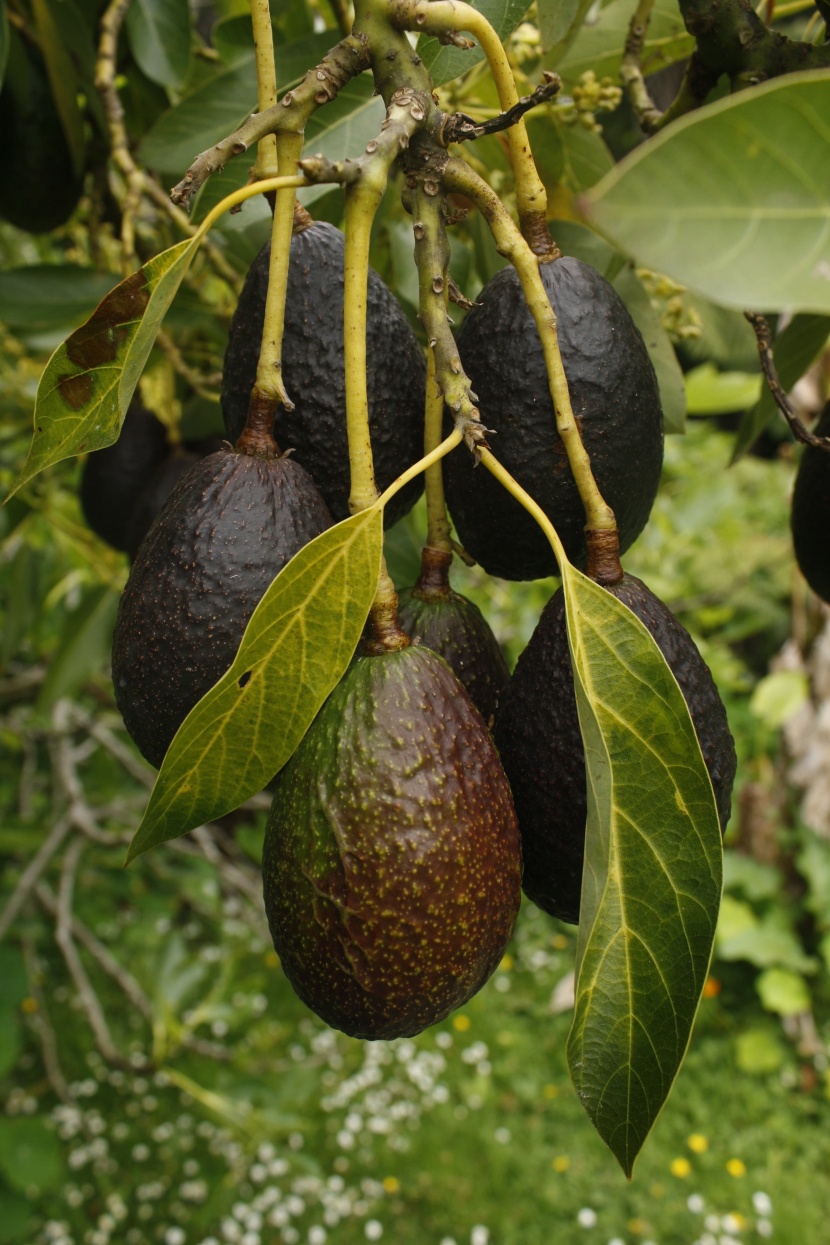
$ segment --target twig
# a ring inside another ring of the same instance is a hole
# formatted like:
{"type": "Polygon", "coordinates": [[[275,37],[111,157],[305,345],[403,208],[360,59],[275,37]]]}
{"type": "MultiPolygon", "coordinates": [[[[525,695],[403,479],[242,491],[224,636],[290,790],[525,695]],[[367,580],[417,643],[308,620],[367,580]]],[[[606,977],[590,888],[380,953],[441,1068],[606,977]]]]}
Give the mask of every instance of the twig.
{"type": "Polygon", "coordinates": [[[61,846],[72,825],[70,816],[64,816],[55,825],[21,876],[0,917],[0,941],[4,938],[16,918],[24,906],[31,892],[36,886],[45,870],[61,846]]]}
{"type": "Polygon", "coordinates": [[[830,437],[818,436],[808,430],[795,411],[779,379],[774,359],[771,333],[767,320],[763,315],[747,311],[743,314],[755,332],[762,370],[773,399],[785,418],[795,438],[802,443],[830,452],[830,437]]]}
{"type": "Polygon", "coordinates": [[[135,756],[131,749],[115,736],[104,723],[100,722],[76,704],[72,703],[68,707],[68,712],[74,720],[76,725],[84,729],[104,747],[123,767],[130,775],[146,787],[152,787],[155,781],[155,771],[147,764],[135,756]]]}
{"type": "Polygon", "coordinates": [[[48,1014],[44,992],[40,989],[39,972],[34,944],[31,939],[25,936],[22,940],[22,947],[28,980],[28,989],[37,1006],[37,1011],[31,1018],[39,1037],[46,1075],[57,1097],[67,1104],[72,1104],[73,1100],[60,1064],[57,1041],[48,1014]]]}
{"type": "Polygon", "coordinates": [[[511,108],[484,122],[477,122],[472,118],[462,113],[449,114],[444,122],[442,138],[445,143],[460,142],[472,140],[506,130],[513,125],[531,109],[553,98],[561,90],[561,80],[557,74],[545,70],[542,83],[529,95],[523,96],[511,108]]]}

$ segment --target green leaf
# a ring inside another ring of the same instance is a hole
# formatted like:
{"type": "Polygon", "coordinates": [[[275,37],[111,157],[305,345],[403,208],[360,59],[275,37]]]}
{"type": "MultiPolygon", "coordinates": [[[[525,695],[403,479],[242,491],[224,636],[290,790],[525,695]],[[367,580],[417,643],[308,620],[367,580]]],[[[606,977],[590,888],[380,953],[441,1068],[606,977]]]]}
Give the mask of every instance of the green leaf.
{"type": "Polygon", "coordinates": [[[9,49],[9,30],[7,12],[5,0],[0,0],[0,87],[2,85],[4,78],[9,49]]]}
{"type": "Polygon", "coordinates": [[[0,1119],[0,1172],[12,1187],[24,1193],[32,1189],[43,1190],[57,1188],[63,1180],[65,1172],[62,1151],[58,1138],[42,1117],[13,1117],[0,1119]]]}
{"type": "Polygon", "coordinates": [[[51,89],[70,152],[75,173],[79,176],[84,167],[86,146],[83,120],[78,102],[78,93],[81,85],[60,24],[60,5],[53,0],[33,0],[32,6],[39,37],[39,45],[45,61],[51,89]]]}
{"type": "Polygon", "coordinates": [[[593,186],[614,167],[614,160],[600,133],[590,130],[577,122],[572,125],[564,125],[559,129],[563,150],[565,179],[569,187],[575,192],[586,190],[593,186]]]}
{"type": "Polygon", "coordinates": [[[544,50],[553,57],[561,56],[577,35],[594,0],[537,0],[538,24],[544,50]]]}
{"type": "Polygon", "coordinates": [[[66,627],[57,651],[51,659],[47,673],[38,695],[37,706],[41,710],[50,707],[61,697],[70,696],[81,688],[90,676],[102,670],[108,660],[114,623],[120,594],[113,589],[99,584],[89,592],[75,611],[68,617],[66,627]]]}
{"type": "Polygon", "coordinates": [[[810,686],[806,673],[795,670],[779,670],[771,673],[760,680],[754,690],[749,704],[750,712],[766,726],[774,730],[779,729],[810,701],[810,686]]]}
{"type": "Polygon", "coordinates": [[[756,982],[756,988],[764,1008],[768,1011],[784,1016],[788,1016],[811,1011],[811,998],[809,989],[804,979],[800,974],[778,968],[771,968],[760,974],[756,982]]]}
{"type": "Polygon", "coordinates": [[[163,114],[144,137],[139,147],[139,159],[143,164],[181,178],[198,154],[238,128],[256,106],[257,90],[254,56],[250,54],[229,68],[225,68],[171,109],[163,114]]]}
{"type": "MultiPolygon", "coordinates": [[[[468,51],[442,44],[435,37],[423,35],[418,39],[417,50],[436,86],[447,82],[466,72],[485,57],[479,45],[468,51]]],[[[479,11],[494,28],[503,42],[521,22],[529,6],[528,0],[471,0],[471,7],[479,11]]]]}
{"type": "MultiPolygon", "coordinates": [[[[815,360],[826,344],[830,335],[830,316],[802,314],[794,317],[776,339],[773,348],[774,360],[779,379],[785,392],[790,390],[815,360]]],[[[738,429],[731,462],[736,462],[747,452],[777,414],[778,409],[769,387],[764,383],[758,403],[747,412],[738,429]]]]}
{"type": "Polygon", "coordinates": [[[720,371],[710,363],[705,363],[685,373],[685,385],[687,408],[692,415],[716,415],[746,410],[756,401],[761,389],[761,379],[759,375],[736,371],[720,371]]]}
{"type": "Polygon", "coordinates": [[[565,563],[566,616],[588,780],[588,814],[577,958],[575,1012],[567,1049],[570,1072],[583,1107],[629,1177],[636,1158],[667,1097],[682,1062],[709,967],[721,886],[722,861],[721,838],[713,791],[685,700],[655,641],[639,620],[609,593],[565,563]]]}
{"type": "Polygon", "coordinates": [[[130,847],[127,860],[231,810],[264,787],[291,756],[326,697],[340,679],[352,657],[376,590],[382,547],[382,511],[371,509],[353,516],[327,530],[299,551],[271,584],[252,615],[232,666],[188,715],[173,740],[161,768],[146,811],[130,847]]]}
{"type": "Polygon", "coordinates": [[[117,439],[120,427],[163,318],[201,241],[194,237],[179,243],[150,260],[145,266],[120,283],[105,297],[88,321],[74,332],[54,353],[41,377],[35,407],[33,440],[22,472],[9,497],[45,468],[77,453],[107,447],[117,439]]]}
{"type": "Polygon", "coordinates": [[[767,312],[780,310],[830,313],[830,196],[827,181],[827,155],[830,139],[830,73],[793,73],[717,102],[677,122],[631,154],[583,198],[582,205],[590,221],[637,262],[663,273],[727,306],[767,312]]]}
{"type": "Polygon", "coordinates": [[[13,268],[0,273],[0,318],[11,328],[24,332],[45,332],[58,329],[70,329],[84,321],[118,280],[117,276],[72,264],[36,264],[24,267],[13,268]]]}
{"type": "Polygon", "coordinates": [[[191,37],[190,15],[187,0],[134,0],[127,13],[126,24],[131,50],[140,68],[150,80],[162,86],[176,89],[181,87],[186,77],[190,59],[191,37]]]}
{"type": "MultiPolygon", "coordinates": [[[[602,8],[593,22],[582,24],[571,40],[553,46],[545,58],[545,66],[556,68],[568,83],[573,82],[585,71],[594,71],[598,79],[606,76],[617,77],[633,11],[631,0],[614,0],[602,8]]],[[[694,40],[687,32],[675,0],[656,0],[650,19],[641,64],[644,74],[649,75],[690,54],[694,47],[694,40]]]]}

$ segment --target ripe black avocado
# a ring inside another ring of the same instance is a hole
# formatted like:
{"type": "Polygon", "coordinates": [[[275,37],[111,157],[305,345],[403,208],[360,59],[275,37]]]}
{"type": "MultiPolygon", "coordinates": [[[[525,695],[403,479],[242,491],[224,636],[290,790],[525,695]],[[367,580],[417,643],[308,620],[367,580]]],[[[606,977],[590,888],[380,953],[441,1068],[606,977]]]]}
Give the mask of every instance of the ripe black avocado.
{"type": "MultiPolygon", "coordinates": [[[[559,590],[549,601],[503,695],[493,735],[511,785],[521,832],[524,863],[523,887],[529,898],[546,912],[565,921],[578,923],[579,915],[587,804],[585,766],[566,631],[563,591],[559,590]]],[[[736,770],[736,754],[723,704],[708,668],[689,634],[669,610],[638,578],[628,575],[607,589],[637,615],[653,636],[672,671],[687,703],[714,790],[722,830],[728,822],[732,787],[736,770]]]]}
{"type": "Polygon", "coordinates": [[[167,431],[160,420],[134,400],[128,408],[118,440],[111,445],[89,454],[83,468],[79,492],[82,511],[90,528],[113,548],[126,552],[130,547],[129,530],[134,511],[142,493],[169,454],[167,431]]]}
{"type": "Polygon", "coordinates": [[[487,728],[447,664],[431,651],[412,645],[394,652],[357,656],[320,711],[295,754],[279,774],[266,832],[262,865],[265,907],[275,948],[287,977],[302,1000],[328,1024],[358,1038],[389,1039],[417,1034],[468,1000],[487,980],[503,957],[519,909],[521,865],[518,831],[508,785],[487,728]]]}
{"type": "MultiPolygon", "coordinates": [[[[804,577],[816,595],[826,602],[830,602],[830,453],[817,447],[807,445],[804,449],[794,487],[791,517],[791,529],[796,559],[804,577]]],[[[828,401],[814,430],[818,436],[830,436],[830,403],[828,401]]]]}
{"type": "MultiPolygon", "coordinates": [[[[343,332],[344,239],[341,231],[322,221],[295,233],[291,245],[283,346],[283,380],[296,409],[278,411],[274,425],[275,440],[312,474],[335,520],[348,518],[349,472],[345,414],[345,374],[343,332]]],[[[422,456],[425,385],[425,363],[422,351],[395,297],[374,270],[369,270],[367,297],[367,380],[370,430],[377,486],[381,491],[422,456]]],[[[260,252],[248,273],[231,326],[224,364],[221,405],[229,440],[235,442],[244,427],[259,354],[268,281],[270,242],[260,252]]],[[[411,509],[424,487],[421,474],[403,488],[386,507],[384,523],[389,527],[411,509]]]]}
{"type": "MultiPolygon", "coordinates": [[[[573,407],[601,494],[615,512],[623,552],[644,528],[656,495],[663,457],[663,420],[656,375],[642,337],[617,292],[594,268],[572,257],[540,263],[540,274],[557,317],[559,344],[573,407]]],[[[490,441],[492,452],[545,511],[559,534],[569,558],[578,566],[585,566],[584,512],[556,425],[541,343],[515,269],[508,265],[487,284],[460,329],[457,341],[461,362],[476,394],[483,425],[495,431],[490,441]]],[[[447,503],[461,542],[488,573],[514,581],[556,575],[557,564],[548,542],[535,521],[462,445],[443,459],[447,503]]]]}
{"type": "Polygon", "coordinates": [[[252,612],[276,575],[300,548],[331,525],[332,519],[309,474],[289,457],[248,453],[226,447],[194,463],[179,481],[138,550],[120,603],[114,631],[112,659],[115,698],[129,733],[147,760],[158,767],[183,718],[231,665],[252,612]]]}

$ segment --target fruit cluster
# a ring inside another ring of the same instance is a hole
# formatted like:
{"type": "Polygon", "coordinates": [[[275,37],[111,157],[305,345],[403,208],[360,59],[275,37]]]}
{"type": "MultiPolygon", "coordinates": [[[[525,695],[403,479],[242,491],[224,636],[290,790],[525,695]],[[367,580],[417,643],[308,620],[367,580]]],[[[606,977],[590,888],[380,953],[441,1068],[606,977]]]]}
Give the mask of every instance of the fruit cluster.
{"type": "MultiPolygon", "coordinates": [[[[383,1038],[414,1034],[465,1002],[492,974],[511,936],[523,888],[531,900],[560,919],[578,922],[586,816],[586,778],[561,591],[552,598],[512,678],[493,633],[476,607],[449,587],[450,552],[426,546],[420,578],[391,611],[370,615],[358,652],[289,762],[275,778],[263,860],[265,904],[275,947],[298,994],[330,1024],[358,1037],[383,1038]]],[[[138,749],[157,767],[189,711],[229,668],[256,605],[275,576],[302,546],[349,513],[349,453],[344,430],[343,236],[331,226],[303,221],[292,239],[285,317],[284,375],[294,406],[263,418],[251,405],[267,292],[269,247],[252,264],[234,317],[225,359],[222,404],[228,440],[207,454],[172,452],[160,425],[139,407],[131,411],[116,446],[89,457],[83,481],[83,504],[92,526],[134,559],[113,635],[113,677],[117,702],[138,749]]],[[[662,416],[655,374],[641,336],[613,288],[593,268],[570,257],[540,264],[544,285],[557,314],[561,354],[576,420],[602,493],[615,511],[622,551],[632,543],[648,520],[662,465],[662,416]]],[[[551,518],[571,562],[590,567],[583,508],[556,426],[542,346],[515,271],[508,266],[486,286],[457,336],[460,359],[476,387],[484,425],[498,435],[499,458],[551,518]]],[[[425,390],[423,353],[389,290],[371,270],[368,279],[367,368],[371,439],[378,485],[387,486],[421,455],[425,390]]],[[[556,562],[542,531],[462,445],[444,460],[447,503],[461,541],[489,573],[518,581],[556,573],[556,562]]],[[[725,714],[708,670],[688,633],[646,586],[620,572],[603,585],[641,619],[664,654],[687,700],[713,785],[722,826],[727,819],[736,757],[725,714]]],[[[392,523],[409,509],[420,491],[417,481],[396,493],[384,517],[392,523]]]]}

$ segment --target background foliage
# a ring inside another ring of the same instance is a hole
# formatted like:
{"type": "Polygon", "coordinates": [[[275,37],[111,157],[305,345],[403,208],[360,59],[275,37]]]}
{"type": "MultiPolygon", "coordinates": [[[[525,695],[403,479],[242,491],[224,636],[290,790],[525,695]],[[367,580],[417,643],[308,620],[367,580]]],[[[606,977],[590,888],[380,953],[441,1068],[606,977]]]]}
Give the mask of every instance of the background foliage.
{"type": "MultiPolygon", "coordinates": [[[[300,1005],[280,974],[264,926],[257,866],[266,799],[120,868],[153,781],[123,732],[107,679],[109,636],[127,563],[86,529],[77,500],[80,463],[71,458],[26,484],[0,514],[1,852],[6,863],[0,897],[0,1239],[12,1242],[286,1242],[391,1240],[479,1245],[597,1242],[821,1241],[830,1194],[828,972],[830,965],[830,801],[821,781],[830,760],[823,706],[829,687],[828,611],[809,596],[792,563],[787,505],[797,453],[761,392],[753,337],[728,294],[737,263],[755,279],[777,271],[775,241],[716,269],[720,286],[689,290],[679,248],[633,263],[585,227],[584,209],[640,259],[639,245],[602,219],[650,165],[672,177],[672,143],[780,91],[799,101],[798,81],[724,101],[617,165],[640,138],[626,104],[598,112],[590,77],[616,73],[631,6],[614,0],[586,22],[584,5],[539,2],[535,12],[496,0],[485,9],[529,82],[545,63],[561,71],[570,99],[531,116],[530,128],[564,248],[594,261],[625,296],[654,353],[671,430],[663,483],[650,524],[625,561],[676,612],[698,641],[726,700],[740,762],[726,857],[726,888],[714,961],[690,1056],[629,1187],[589,1125],[568,1082],[564,1046],[571,1020],[574,931],[525,905],[511,950],[493,980],[462,1012],[413,1041],[365,1045],[329,1031],[300,1005]]],[[[123,275],[120,233],[126,178],[107,159],[110,130],[95,80],[97,6],[84,0],[4,6],[2,30],[30,32],[42,49],[74,168],[83,174],[83,195],[66,225],[34,234],[0,223],[0,487],[8,493],[29,448],[33,392],[50,353],[123,275]]],[[[255,102],[250,22],[243,4],[187,9],[173,0],[143,0],[132,5],[119,47],[116,83],[137,165],[172,185],[197,152],[236,127],[255,102]]],[[[188,437],[220,430],[217,375],[240,279],[268,232],[268,205],[251,201],[217,228],[219,256],[200,251],[182,282],[140,385],[143,400],[188,437]]],[[[555,582],[509,585],[458,565],[453,584],[479,602],[515,662],[555,582]]],[[[828,394],[827,304],[806,301],[778,338],[777,360],[788,387],[813,368],[799,390],[808,416],[828,394]]],[[[377,131],[383,112],[367,78],[355,80],[309,126],[308,148],[336,158],[359,150],[377,131]]],[[[337,39],[330,9],[296,1],[274,8],[279,84],[287,87],[337,39]]],[[[376,222],[372,259],[415,322],[417,295],[410,227],[393,185],[376,222]]],[[[488,74],[470,56],[424,41],[421,51],[450,106],[484,117],[497,109],[488,74]]],[[[454,236],[452,274],[471,298],[503,263],[475,215],[454,236]]],[[[139,263],[182,239],[174,218],[146,191],[134,216],[139,263]]],[[[673,3],[658,4],[645,64],[667,72],[691,47],[673,3]]],[[[425,523],[420,508],[387,536],[387,555],[399,586],[413,582],[425,523]]],[[[798,188],[820,206],[827,137],[805,127],[798,188]]],[[[488,137],[469,154],[509,205],[512,187],[502,144],[488,137]]],[[[193,220],[248,177],[245,157],[204,187],[193,220]]],[[[321,187],[301,192],[318,217],[340,223],[341,194],[321,187]]],[[[670,188],[654,199],[666,220],[682,198],[670,188]]],[[[801,34],[812,18],[808,7],[791,19],[801,34]]]]}

